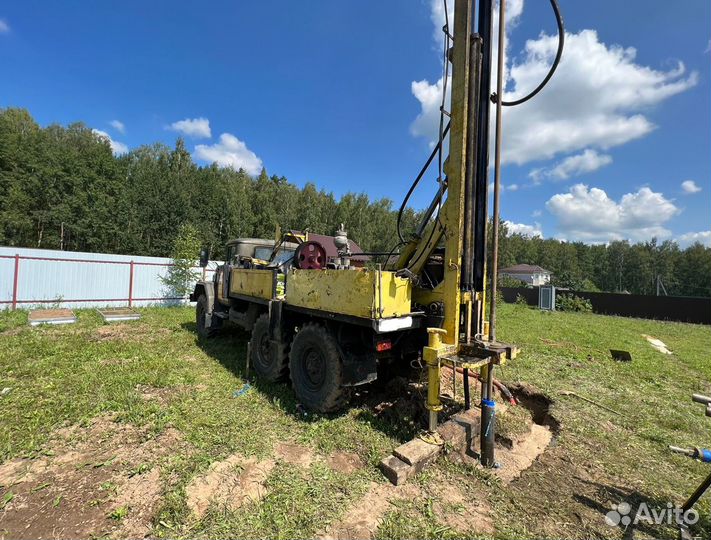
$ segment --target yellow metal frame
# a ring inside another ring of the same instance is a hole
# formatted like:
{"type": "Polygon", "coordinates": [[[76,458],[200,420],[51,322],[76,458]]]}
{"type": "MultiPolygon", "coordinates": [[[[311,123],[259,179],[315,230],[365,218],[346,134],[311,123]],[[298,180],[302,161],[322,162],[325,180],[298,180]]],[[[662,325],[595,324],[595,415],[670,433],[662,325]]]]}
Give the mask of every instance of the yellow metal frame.
{"type": "Polygon", "coordinates": [[[412,289],[410,280],[396,276],[394,272],[375,270],[304,270],[292,269],[289,274],[286,283],[285,300],[288,305],[365,318],[379,319],[404,316],[411,312],[411,297],[412,289]]]}
{"type": "Polygon", "coordinates": [[[275,270],[251,269],[234,268],[231,273],[229,287],[230,294],[250,296],[267,300],[272,299],[275,294],[275,270]]]}

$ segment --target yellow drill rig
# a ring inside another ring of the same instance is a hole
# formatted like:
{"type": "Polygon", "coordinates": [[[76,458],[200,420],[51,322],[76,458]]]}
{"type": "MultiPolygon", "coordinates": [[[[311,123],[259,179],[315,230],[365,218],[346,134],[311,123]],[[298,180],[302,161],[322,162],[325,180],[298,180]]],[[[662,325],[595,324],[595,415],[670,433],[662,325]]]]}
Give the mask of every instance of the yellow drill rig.
{"type": "MultiPolygon", "coordinates": [[[[271,382],[290,378],[296,396],[307,409],[329,413],[346,405],[351,388],[377,379],[379,364],[423,359],[428,371],[429,433],[434,437],[440,409],[440,366],[448,365],[465,374],[465,408],[469,408],[468,371],[479,370],[482,384],[482,462],[493,466],[494,420],[493,367],[515,357],[516,348],[496,341],[494,295],[490,294],[490,307],[485,321],[485,294],[490,108],[496,104],[496,157],[491,282],[495,291],[498,226],[498,192],[501,121],[502,93],[502,57],[499,53],[497,91],[491,95],[493,16],[492,0],[480,0],[475,18],[475,0],[455,0],[452,17],[446,10],[444,72],[444,85],[451,84],[451,104],[447,112],[443,98],[438,142],[403,203],[401,213],[415,187],[435,160],[438,164],[438,190],[413,237],[405,239],[401,233],[398,219],[399,250],[382,265],[354,266],[351,245],[343,229],[333,239],[337,254],[329,257],[328,247],[304,234],[288,233],[275,242],[250,239],[229,243],[225,264],[217,270],[213,280],[198,282],[190,299],[197,302],[196,319],[199,334],[206,337],[229,320],[251,331],[248,359],[257,375],[271,382]]],[[[555,0],[551,0],[559,27],[559,52],[548,76],[528,97],[509,104],[521,103],[539,91],[556,69],[563,43],[562,21],[555,0]]],[[[498,25],[499,43],[504,43],[504,16],[498,25]]]]}

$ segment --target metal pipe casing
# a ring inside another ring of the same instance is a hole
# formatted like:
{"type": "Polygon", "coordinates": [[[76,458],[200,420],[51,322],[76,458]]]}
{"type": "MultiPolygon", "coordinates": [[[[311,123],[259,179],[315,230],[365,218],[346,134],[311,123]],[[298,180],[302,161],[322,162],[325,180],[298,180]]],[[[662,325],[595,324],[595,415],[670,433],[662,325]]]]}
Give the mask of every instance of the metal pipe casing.
{"type": "Polygon", "coordinates": [[[482,465],[486,467],[493,467],[495,464],[495,450],[494,446],[495,440],[495,401],[487,399],[482,399],[481,406],[481,434],[480,432],[481,448],[480,457],[482,465]]]}
{"type": "MultiPolygon", "coordinates": [[[[471,407],[470,393],[469,380],[469,372],[468,368],[464,368],[462,372],[463,374],[463,382],[464,386],[463,390],[464,392],[464,409],[468,411],[471,407]]],[[[456,379],[456,369],[452,377],[456,379]]]]}
{"type": "Polygon", "coordinates": [[[484,284],[486,253],[486,228],[488,213],[487,207],[488,203],[489,129],[492,50],[492,27],[493,23],[492,12],[493,4],[492,0],[480,0],[478,19],[478,33],[481,39],[481,68],[477,132],[477,164],[474,189],[476,202],[474,216],[475,229],[474,240],[474,291],[484,291],[484,284]]]}
{"type": "Polygon", "coordinates": [[[498,274],[499,219],[500,195],[501,154],[502,138],[502,102],[504,89],[503,82],[505,39],[505,0],[499,0],[498,50],[497,67],[496,110],[495,170],[492,227],[492,247],[490,285],[489,334],[489,341],[496,342],[496,294],[498,274]]]}
{"type": "Polygon", "coordinates": [[[479,99],[481,72],[481,38],[477,35],[471,35],[470,40],[469,65],[468,112],[466,150],[466,169],[464,189],[464,236],[462,258],[461,291],[472,291],[474,283],[475,210],[477,206],[475,191],[477,155],[478,133],[479,125],[477,124],[479,105],[479,99]]]}

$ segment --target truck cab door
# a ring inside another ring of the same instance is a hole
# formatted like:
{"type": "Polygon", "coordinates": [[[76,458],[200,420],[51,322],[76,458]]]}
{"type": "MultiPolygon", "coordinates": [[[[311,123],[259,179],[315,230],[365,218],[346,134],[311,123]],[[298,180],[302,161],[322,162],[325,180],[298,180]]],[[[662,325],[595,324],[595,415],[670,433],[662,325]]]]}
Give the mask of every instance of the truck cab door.
{"type": "Polygon", "coordinates": [[[219,301],[224,304],[229,303],[229,284],[231,275],[231,271],[234,266],[236,255],[236,246],[228,246],[224,264],[219,267],[216,272],[216,294],[219,301]]]}
{"type": "Polygon", "coordinates": [[[223,297],[227,300],[229,297],[229,287],[231,275],[231,271],[236,263],[237,253],[237,246],[232,245],[228,247],[227,255],[223,269],[222,278],[223,279],[222,284],[223,297]]]}

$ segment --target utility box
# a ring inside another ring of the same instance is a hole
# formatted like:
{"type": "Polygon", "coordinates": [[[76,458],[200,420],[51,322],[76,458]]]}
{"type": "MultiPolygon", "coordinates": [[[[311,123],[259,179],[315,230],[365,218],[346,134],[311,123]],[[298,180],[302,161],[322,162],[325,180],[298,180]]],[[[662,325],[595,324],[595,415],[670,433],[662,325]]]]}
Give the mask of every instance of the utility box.
{"type": "Polygon", "coordinates": [[[538,307],[542,310],[555,311],[555,296],[556,292],[554,286],[547,285],[545,286],[539,286],[539,298],[538,307]]]}

